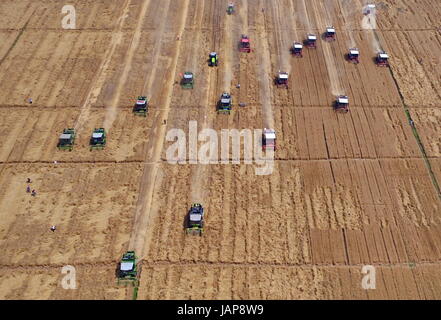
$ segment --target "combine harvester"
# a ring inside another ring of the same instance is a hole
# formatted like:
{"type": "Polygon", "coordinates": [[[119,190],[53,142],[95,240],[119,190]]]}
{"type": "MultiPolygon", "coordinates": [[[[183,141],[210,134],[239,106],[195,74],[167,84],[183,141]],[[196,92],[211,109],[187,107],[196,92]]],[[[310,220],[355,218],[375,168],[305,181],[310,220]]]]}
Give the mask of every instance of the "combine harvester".
{"type": "Polygon", "coordinates": [[[91,151],[97,149],[99,150],[104,149],[104,148],[106,144],[106,133],[104,128],[95,128],[92,134],[90,141],[90,149],[91,151]]]}
{"type": "Polygon", "coordinates": [[[117,273],[118,281],[118,285],[122,284],[126,284],[130,283],[136,286],[138,281],[137,276],[137,258],[134,251],[127,251],[122,257],[119,265],[117,273]]]}
{"type": "Polygon", "coordinates": [[[382,51],[380,52],[379,52],[376,58],[376,65],[380,67],[389,67],[389,57],[387,53],[383,51],[382,51]]]}
{"type": "Polygon", "coordinates": [[[209,66],[214,67],[212,66],[217,66],[218,64],[218,56],[216,52],[211,52],[209,55],[209,66]]]}
{"type": "Polygon", "coordinates": [[[345,113],[349,112],[349,100],[348,96],[340,95],[342,96],[338,96],[335,102],[334,106],[334,110],[337,112],[345,113]]]}
{"type": "Polygon", "coordinates": [[[264,128],[262,135],[262,148],[265,152],[267,149],[275,151],[276,149],[276,135],[275,130],[271,129],[264,128]]]}
{"type": "Polygon", "coordinates": [[[60,150],[67,150],[72,151],[75,142],[76,134],[75,129],[71,128],[67,128],[69,129],[64,129],[62,134],[60,135],[59,140],[57,147],[60,150]]]}
{"type": "Polygon", "coordinates": [[[307,37],[306,41],[305,39],[305,44],[308,48],[312,48],[315,49],[316,47],[317,36],[313,34],[308,34],[307,37]]]}
{"type": "Polygon", "coordinates": [[[291,53],[296,57],[302,58],[303,56],[303,44],[302,44],[298,42],[294,42],[294,43],[291,49],[291,53]]]}
{"type": "Polygon", "coordinates": [[[249,37],[246,35],[242,34],[240,42],[239,51],[242,52],[250,53],[251,52],[250,41],[249,37]]]}
{"type": "Polygon", "coordinates": [[[142,116],[146,117],[148,112],[148,101],[146,96],[139,96],[137,99],[137,100],[133,109],[133,113],[136,115],[142,116]]]}
{"type": "Polygon", "coordinates": [[[232,98],[230,94],[225,92],[222,94],[218,103],[217,112],[220,113],[226,113],[230,114],[232,107],[232,98]]]}
{"type": "Polygon", "coordinates": [[[193,203],[187,215],[186,220],[185,228],[186,234],[196,235],[202,236],[204,231],[204,210],[201,204],[197,203],[193,203]]]}
{"type": "Polygon", "coordinates": [[[324,37],[325,41],[331,42],[336,40],[336,31],[334,27],[332,26],[328,27],[327,26],[325,33],[324,32],[324,37]]]}
{"type": "Polygon", "coordinates": [[[275,83],[277,87],[286,87],[287,90],[288,88],[288,81],[289,77],[287,72],[283,72],[279,71],[275,79],[275,83]]]}
{"type": "Polygon", "coordinates": [[[359,58],[360,52],[358,48],[351,48],[348,53],[347,56],[347,60],[352,63],[357,64],[359,63],[359,58]]]}
{"type": "Polygon", "coordinates": [[[181,87],[184,89],[193,89],[194,85],[194,78],[193,73],[189,72],[185,72],[181,80],[181,87]]]}
{"type": "Polygon", "coordinates": [[[229,3],[227,8],[227,12],[229,16],[230,15],[234,13],[234,3],[229,3]]]}

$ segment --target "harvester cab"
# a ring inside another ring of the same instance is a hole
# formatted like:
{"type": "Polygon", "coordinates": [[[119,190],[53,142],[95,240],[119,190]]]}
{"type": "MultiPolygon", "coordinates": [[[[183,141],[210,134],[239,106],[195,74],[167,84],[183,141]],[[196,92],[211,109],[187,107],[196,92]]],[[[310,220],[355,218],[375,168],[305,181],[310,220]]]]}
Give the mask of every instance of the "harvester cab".
{"type": "Polygon", "coordinates": [[[346,96],[340,95],[342,96],[338,96],[335,103],[335,111],[347,113],[349,110],[349,100],[348,96],[346,96]]]}
{"type": "Polygon", "coordinates": [[[186,233],[189,234],[198,234],[202,237],[204,230],[204,210],[201,204],[197,203],[193,203],[187,215],[186,222],[186,233]]]}
{"type": "Polygon", "coordinates": [[[326,41],[335,41],[336,31],[334,27],[332,26],[328,27],[327,26],[324,36],[326,41]]]}
{"type": "Polygon", "coordinates": [[[234,5],[233,3],[229,3],[227,9],[227,13],[230,15],[234,13],[234,5]]]}
{"type": "Polygon", "coordinates": [[[279,71],[279,73],[277,75],[275,80],[277,87],[286,87],[288,90],[288,74],[287,72],[283,72],[279,71]]]}
{"type": "Polygon", "coordinates": [[[139,96],[137,99],[137,100],[133,109],[133,112],[137,115],[143,116],[146,117],[148,112],[148,102],[147,97],[143,96],[139,96]]]}
{"type": "Polygon", "coordinates": [[[218,103],[218,107],[217,109],[218,113],[226,113],[230,114],[232,107],[232,98],[230,94],[225,92],[222,94],[218,103]]]}
{"type": "Polygon", "coordinates": [[[218,56],[216,52],[211,52],[209,55],[209,66],[217,66],[218,64],[218,56]]]}
{"type": "Polygon", "coordinates": [[[181,83],[181,87],[185,89],[193,89],[194,83],[194,78],[193,73],[189,72],[185,72],[182,78],[181,83]]]}
{"type": "Polygon", "coordinates": [[[313,34],[309,34],[308,33],[307,38],[305,42],[307,47],[310,48],[316,48],[316,46],[317,36],[313,34]]]}
{"type": "Polygon", "coordinates": [[[303,48],[303,44],[302,44],[298,42],[294,42],[294,43],[291,50],[293,55],[297,57],[303,57],[303,52],[302,54],[303,48]]]}
{"type": "Polygon", "coordinates": [[[67,128],[69,129],[64,129],[62,134],[60,135],[58,144],[57,146],[59,150],[68,150],[72,152],[75,141],[76,134],[75,129],[71,128],[67,128]]]}
{"type": "Polygon", "coordinates": [[[383,51],[377,54],[376,62],[377,66],[384,67],[388,67],[389,65],[389,57],[387,53],[383,51]]]}
{"type": "Polygon", "coordinates": [[[250,41],[248,36],[247,35],[243,35],[241,36],[240,47],[240,52],[244,52],[248,53],[251,52],[250,41]]]}
{"type": "Polygon", "coordinates": [[[106,136],[105,129],[103,128],[95,128],[92,134],[90,141],[90,148],[91,150],[96,149],[104,149],[104,148],[106,144],[106,136]]]}
{"type": "Polygon", "coordinates": [[[359,58],[360,52],[358,48],[350,48],[348,54],[348,60],[353,63],[358,64],[359,62],[359,58]]]}
{"type": "Polygon", "coordinates": [[[276,149],[276,135],[275,130],[271,129],[264,128],[262,136],[262,146],[263,150],[267,150],[268,149],[275,151],[276,149]]]}
{"type": "Polygon", "coordinates": [[[137,258],[134,251],[126,251],[128,252],[124,253],[119,264],[118,273],[118,280],[129,280],[136,281],[137,279],[137,258]]]}

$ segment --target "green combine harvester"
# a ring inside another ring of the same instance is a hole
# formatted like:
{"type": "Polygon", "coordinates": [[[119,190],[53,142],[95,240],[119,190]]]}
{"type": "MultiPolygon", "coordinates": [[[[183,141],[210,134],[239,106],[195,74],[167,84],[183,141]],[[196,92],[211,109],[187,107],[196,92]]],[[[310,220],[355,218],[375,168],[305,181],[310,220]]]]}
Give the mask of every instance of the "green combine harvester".
{"type": "Polygon", "coordinates": [[[76,134],[75,129],[71,128],[67,128],[69,129],[64,129],[62,134],[60,135],[58,144],[57,146],[59,150],[67,150],[72,151],[75,142],[76,134]]]}
{"type": "Polygon", "coordinates": [[[194,85],[194,78],[193,73],[189,72],[185,72],[182,78],[181,83],[181,87],[185,89],[193,89],[194,85]]]}
{"type": "Polygon", "coordinates": [[[189,212],[188,213],[186,221],[186,233],[189,234],[197,234],[201,236],[203,235],[204,229],[204,210],[201,204],[197,203],[193,203],[191,207],[189,212]]]}
{"type": "Polygon", "coordinates": [[[124,253],[119,264],[118,273],[117,271],[118,282],[119,284],[123,282],[131,281],[133,282],[137,282],[137,258],[134,251],[126,251],[128,252],[124,253]]]}
{"type": "Polygon", "coordinates": [[[104,128],[95,128],[92,134],[90,141],[90,150],[99,149],[104,149],[104,148],[106,144],[106,133],[104,128]]]}
{"type": "Polygon", "coordinates": [[[218,100],[217,112],[219,113],[230,114],[232,107],[232,98],[230,94],[225,92],[221,95],[219,102],[218,100]]]}
{"type": "Polygon", "coordinates": [[[133,109],[134,114],[146,117],[148,112],[148,102],[147,97],[143,96],[139,96],[133,109]]]}
{"type": "Polygon", "coordinates": [[[229,16],[230,15],[234,13],[234,5],[233,3],[229,3],[227,8],[227,12],[229,16]]]}

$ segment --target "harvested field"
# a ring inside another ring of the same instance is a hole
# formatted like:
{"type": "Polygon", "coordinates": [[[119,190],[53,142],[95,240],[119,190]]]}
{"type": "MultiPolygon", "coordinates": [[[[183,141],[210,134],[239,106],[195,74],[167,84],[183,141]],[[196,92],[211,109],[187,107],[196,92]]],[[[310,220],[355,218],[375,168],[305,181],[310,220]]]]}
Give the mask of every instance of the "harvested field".
{"type": "Polygon", "coordinates": [[[441,121],[440,24],[441,4],[428,0],[386,0],[377,2],[376,15],[363,16],[364,0],[235,0],[235,13],[227,16],[227,0],[72,0],[77,16],[76,29],[62,29],[62,5],[52,0],[5,0],[0,3],[0,246],[0,299],[133,299],[133,288],[117,285],[116,272],[122,253],[134,249],[138,257],[139,299],[441,299],[441,199],[437,185],[441,185],[441,121]],[[197,121],[198,131],[212,128],[219,134],[223,129],[252,130],[272,127],[277,132],[277,147],[272,174],[256,175],[257,163],[246,163],[243,149],[238,164],[191,164],[189,139],[182,164],[172,164],[167,157],[172,142],[166,139],[173,128],[181,130],[188,136],[191,121],[197,121]],[[192,202],[202,203],[205,210],[205,229],[202,238],[184,233],[184,220],[192,202]],[[303,41],[307,33],[318,34],[317,49],[303,49],[303,58],[294,58],[289,51],[294,41],[303,41]],[[66,127],[78,130],[73,151],[57,150],[58,137],[66,127]],[[106,128],[108,142],[103,150],[90,150],[89,141],[94,128],[106,128]],[[62,270],[67,264],[76,267],[77,290],[62,289],[62,270]],[[368,265],[376,266],[376,290],[362,289],[362,267],[368,265]],[[216,105],[222,92],[228,91],[234,99],[231,114],[217,114],[216,105]],[[133,115],[132,108],[138,95],[147,95],[150,109],[146,118],[133,115]],[[336,113],[332,107],[337,95],[349,96],[349,113],[336,113]],[[184,71],[195,73],[195,89],[185,91],[179,84],[184,71]],[[373,61],[381,48],[390,54],[390,68],[378,68],[373,61]],[[250,36],[252,52],[240,54],[238,47],[241,33],[250,36]],[[288,89],[273,85],[278,70],[289,72],[288,89]],[[360,63],[356,65],[344,60],[350,46],[361,50],[360,63]],[[323,41],[322,32],[332,24],[338,33],[334,42],[323,41]],[[208,54],[214,50],[219,56],[218,67],[208,67],[208,54]],[[28,185],[36,191],[36,197],[25,191],[28,185]]]}

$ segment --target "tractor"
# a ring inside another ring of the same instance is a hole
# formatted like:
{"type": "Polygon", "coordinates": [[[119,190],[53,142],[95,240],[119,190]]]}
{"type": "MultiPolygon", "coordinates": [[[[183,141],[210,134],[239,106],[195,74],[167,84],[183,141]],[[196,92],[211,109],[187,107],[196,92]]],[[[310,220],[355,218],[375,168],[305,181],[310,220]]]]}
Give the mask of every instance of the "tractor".
{"type": "Polygon", "coordinates": [[[72,151],[75,142],[76,134],[75,129],[71,128],[67,128],[69,129],[64,129],[62,134],[60,135],[58,144],[57,146],[59,150],[67,150],[72,151]]]}
{"type": "Polygon", "coordinates": [[[313,34],[309,34],[308,33],[307,38],[305,41],[306,46],[309,48],[316,48],[316,46],[317,36],[313,34]]]}
{"type": "Polygon", "coordinates": [[[227,8],[227,12],[229,16],[230,15],[234,13],[234,5],[233,3],[229,3],[227,8]]]}
{"type": "Polygon", "coordinates": [[[106,133],[104,128],[95,128],[92,134],[90,141],[90,150],[99,149],[104,149],[104,148],[106,144],[106,133]]]}
{"type": "Polygon", "coordinates": [[[137,281],[137,258],[134,251],[126,251],[128,252],[124,253],[120,261],[118,270],[117,272],[118,282],[126,280],[133,281],[137,281]]]}
{"type": "Polygon", "coordinates": [[[209,66],[217,66],[218,64],[218,56],[216,52],[211,52],[209,55],[209,66]]]}
{"type": "Polygon", "coordinates": [[[193,89],[194,83],[194,78],[193,73],[189,72],[185,72],[181,80],[181,87],[185,89],[193,89]]]}
{"type": "Polygon", "coordinates": [[[348,96],[346,96],[340,95],[342,96],[338,96],[335,102],[334,109],[335,111],[340,112],[347,113],[349,110],[349,100],[348,96]]]}
{"type": "Polygon", "coordinates": [[[217,111],[219,113],[226,113],[230,114],[232,107],[232,98],[230,94],[225,92],[221,95],[219,102],[218,100],[218,104],[217,111]]]}
{"type": "Polygon", "coordinates": [[[302,54],[303,49],[303,45],[302,44],[298,42],[294,42],[294,43],[291,49],[292,54],[296,57],[303,57],[303,52],[302,54]]]}
{"type": "Polygon", "coordinates": [[[134,114],[146,117],[148,112],[148,101],[146,97],[144,96],[139,96],[137,99],[137,100],[133,109],[134,114]]]}
{"type": "Polygon", "coordinates": [[[354,63],[354,64],[358,64],[359,62],[359,58],[360,52],[358,48],[351,48],[348,53],[347,56],[348,61],[354,63]]]}
{"type": "Polygon", "coordinates": [[[240,46],[239,48],[240,52],[244,52],[249,53],[251,52],[250,41],[248,36],[246,35],[242,35],[241,37],[240,46]]]}
{"type": "Polygon", "coordinates": [[[263,150],[267,150],[268,149],[275,151],[276,149],[276,135],[275,130],[271,129],[264,128],[262,136],[262,146],[263,150]]]}
{"type": "Polygon", "coordinates": [[[186,234],[197,234],[201,236],[203,235],[204,229],[204,210],[201,204],[197,203],[193,203],[187,215],[186,220],[185,228],[186,230],[186,234]]]}
{"type": "Polygon", "coordinates": [[[377,55],[376,60],[376,65],[380,67],[388,67],[389,65],[389,57],[387,53],[383,51],[382,51],[377,55]]]}
{"type": "Polygon", "coordinates": [[[330,26],[331,27],[327,27],[325,33],[324,32],[324,37],[326,41],[335,41],[336,31],[334,27],[330,26]]]}
{"type": "Polygon", "coordinates": [[[288,73],[286,72],[281,72],[280,70],[275,79],[275,83],[277,87],[286,87],[287,90],[288,88],[288,73]]]}

